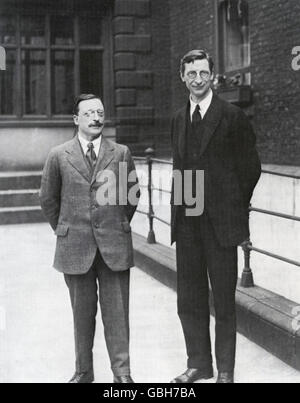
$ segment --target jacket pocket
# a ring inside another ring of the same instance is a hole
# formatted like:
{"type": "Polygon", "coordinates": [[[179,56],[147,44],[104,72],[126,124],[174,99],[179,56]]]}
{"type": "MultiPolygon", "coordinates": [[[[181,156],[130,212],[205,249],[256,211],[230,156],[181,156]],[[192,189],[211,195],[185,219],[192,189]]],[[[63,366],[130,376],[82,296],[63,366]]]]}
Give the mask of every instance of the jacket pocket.
{"type": "Polygon", "coordinates": [[[59,224],[56,229],[55,231],[55,235],[60,237],[64,237],[68,234],[69,228],[69,226],[65,225],[59,224]]]}
{"type": "Polygon", "coordinates": [[[131,232],[131,227],[129,222],[122,222],[122,227],[124,231],[124,232],[129,233],[131,232]]]}

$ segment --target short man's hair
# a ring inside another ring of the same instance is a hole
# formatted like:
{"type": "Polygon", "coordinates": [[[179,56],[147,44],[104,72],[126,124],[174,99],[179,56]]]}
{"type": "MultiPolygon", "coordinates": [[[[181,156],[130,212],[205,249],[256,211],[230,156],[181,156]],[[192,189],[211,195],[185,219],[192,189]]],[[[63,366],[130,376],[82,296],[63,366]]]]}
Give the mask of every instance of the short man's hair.
{"type": "Polygon", "coordinates": [[[185,71],[185,65],[195,61],[198,60],[208,60],[210,71],[213,74],[214,64],[212,57],[205,51],[203,50],[193,50],[189,52],[182,58],[180,65],[180,71],[182,76],[184,75],[185,71]]]}
{"type": "Polygon", "coordinates": [[[74,103],[73,114],[77,116],[79,112],[79,104],[83,101],[85,101],[93,99],[99,99],[102,103],[102,100],[100,96],[93,94],[82,94],[77,97],[76,98],[74,103]]]}

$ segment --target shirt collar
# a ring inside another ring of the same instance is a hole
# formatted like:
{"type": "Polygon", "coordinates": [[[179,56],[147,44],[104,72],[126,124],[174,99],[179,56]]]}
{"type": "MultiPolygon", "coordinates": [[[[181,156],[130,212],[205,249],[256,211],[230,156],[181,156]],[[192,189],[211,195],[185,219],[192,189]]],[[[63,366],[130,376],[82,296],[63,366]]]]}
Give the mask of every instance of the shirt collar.
{"type": "Polygon", "coordinates": [[[88,150],[88,145],[89,143],[93,143],[94,147],[94,150],[98,158],[98,156],[101,144],[102,139],[102,135],[101,135],[96,139],[92,141],[93,142],[87,140],[80,135],[80,133],[78,133],[78,138],[83,150],[84,154],[86,154],[88,150]]]}
{"type": "Polygon", "coordinates": [[[200,109],[200,112],[202,116],[203,119],[208,110],[211,104],[213,96],[213,92],[210,88],[208,95],[198,104],[193,101],[191,95],[190,98],[191,111],[190,109],[191,115],[191,119],[192,121],[192,117],[197,105],[199,105],[200,109]]]}

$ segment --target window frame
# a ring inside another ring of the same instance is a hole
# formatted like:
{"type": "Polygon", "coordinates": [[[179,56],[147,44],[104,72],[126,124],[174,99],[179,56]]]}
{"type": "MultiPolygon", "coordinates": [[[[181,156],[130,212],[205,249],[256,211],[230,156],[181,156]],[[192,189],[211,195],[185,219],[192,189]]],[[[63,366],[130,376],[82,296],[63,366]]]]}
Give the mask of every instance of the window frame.
{"type": "MultiPolygon", "coordinates": [[[[216,65],[218,69],[218,74],[229,76],[227,77],[232,77],[239,73],[243,75],[250,74],[250,85],[251,83],[251,36],[249,31],[249,35],[250,55],[249,65],[245,67],[241,67],[236,69],[226,70],[225,66],[224,53],[224,41],[223,43],[220,36],[224,34],[221,31],[222,23],[221,25],[222,11],[222,7],[226,0],[215,0],[215,42],[216,56],[215,54],[216,65]]],[[[249,13],[248,15],[248,27],[250,32],[249,13]]],[[[249,2],[248,4],[248,10],[249,8],[249,2]]]]}
{"type": "Polygon", "coordinates": [[[113,49],[111,29],[112,29],[112,11],[111,7],[106,7],[104,13],[101,7],[99,13],[91,12],[83,10],[72,11],[47,9],[43,10],[39,10],[32,8],[14,10],[12,7],[7,7],[2,10],[0,15],[15,15],[16,19],[16,44],[0,44],[7,51],[12,50],[16,50],[16,83],[17,93],[20,94],[20,102],[16,103],[16,115],[0,115],[0,127],[49,127],[54,126],[65,127],[69,127],[73,126],[72,116],[68,115],[56,115],[52,113],[52,108],[51,101],[52,96],[51,91],[52,80],[51,75],[51,54],[53,51],[66,50],[70,50],[74,51],[74,94],[78,95],[80,92],[80,51],[95,50],[102,53],[103,89],[103,99],[106,111],[107,126],[113,126],[114,106],[114,98],[111,93],[111,88],[114,88],[114,78],[112,62],[113,49]],[[42,50],[46,51],[46,89],[47,103],[45,115],[29,115],[23,114],[23,101],[22,68],[21,58],[23,50],[42,50]],[[21,45],[21,20],[22,16],[45,16],[45,37],[46,41],[45,45],[21,45]],[[52,16],[72,16],[74,23],[74,45],[52,45],[50,24],[52,16]],[[79,31],[80,33],[80,26],[79,22],[81,17],[96,17],[101,18],[102,30],[102,41],[101,45],[80,44],[79,31]]]}

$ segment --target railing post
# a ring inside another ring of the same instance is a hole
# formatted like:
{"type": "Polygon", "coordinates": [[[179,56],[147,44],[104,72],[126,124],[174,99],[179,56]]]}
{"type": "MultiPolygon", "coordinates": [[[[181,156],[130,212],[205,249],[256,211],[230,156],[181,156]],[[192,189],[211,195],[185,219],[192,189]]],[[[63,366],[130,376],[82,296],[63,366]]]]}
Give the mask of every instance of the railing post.
{"type": "Polygon", "coordinates": [[[254,284],[253,273],[251,269],[250,262],[251,249],[252,245],[250,239],[242,244],[242,246],[244,253],[244,258],[245,264],[241,280],[241,286],[245,288],[249,288],[254,287],[254,284]]]}
{"type": "Polygon", "coordinates": [[[147,241],[150,244],[155,244],[156,240],[154,231],[153,226],[154,217],[154,213],[152,201],[152,167],[153,163],[152,159],[154,156],[155,151],[151,148],[149,148],[145,150],[146,160],[147,158],[148,172],[148,197],[149,205],[148,210],[149,228],[149,232],[148,236],[147,241]]]}

